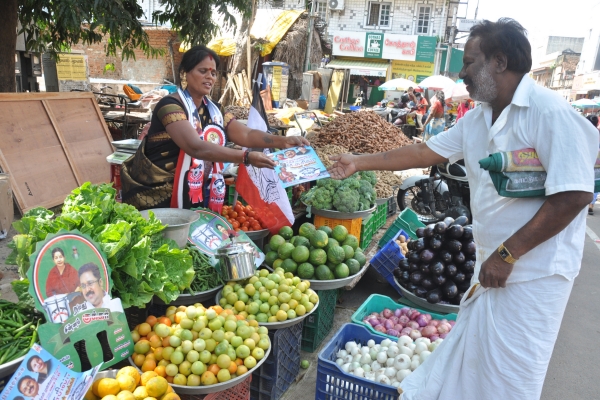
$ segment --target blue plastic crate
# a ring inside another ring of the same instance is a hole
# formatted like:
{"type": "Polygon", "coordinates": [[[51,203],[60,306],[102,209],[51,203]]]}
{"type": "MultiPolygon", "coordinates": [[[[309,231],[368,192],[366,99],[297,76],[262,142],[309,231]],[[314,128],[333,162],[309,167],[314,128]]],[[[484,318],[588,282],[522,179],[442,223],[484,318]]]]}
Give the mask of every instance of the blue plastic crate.
{"type": "Polygon", "coordinates": [[[250,393],[250,398],[254,400],[278,400],[295,380],[299,372],[300,366],[300,351],[303,327],[303,323],[301,322],[288,328],[269,331],[269,336],[271,340],[271,352],[268,358],[257,370],[253,372],[250,393]]]}
{"type": "Polygon", "coordinates": [[[346,342],[352,340],[365,345],[372,338],[377,344],[386,338],[371,334],[365,327],[349,323],[344,325],[338,332],[325,346],[318,356],[316,391],[315,400],[344,400],[348,399],[359,400],[397,400],[399,396],[397,389],[392,386],[384,385],[345,373],[340,368],[335,362],[337,352],[344,347],[346,342]]]}
{"type": "Polygon", "coordinates": [[[403,294],[394,279],[392,271],[397,268],[400,260],[404,258],[401,252],[400,246],[395,241],[398,236],[402,235],[408,239],[410,238],[409,234],[401,229],[396,234],[371,260],[370,263],[387,281],[398,293],[403,294]]]}

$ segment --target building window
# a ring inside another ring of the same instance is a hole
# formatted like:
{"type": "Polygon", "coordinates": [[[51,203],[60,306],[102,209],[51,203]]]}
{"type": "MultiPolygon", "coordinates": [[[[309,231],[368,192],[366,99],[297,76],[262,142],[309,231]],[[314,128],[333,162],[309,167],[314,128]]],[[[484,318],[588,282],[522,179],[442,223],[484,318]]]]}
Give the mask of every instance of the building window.
{"type": "Polygon", "coordinates": [[[371,26],[390,27],[391,23],[390,13],[391,11],[391,3],[373,2],[369,2],[368,17],[367,25],[371,26]]]}
{"type": "Polygon", "coordinates": [[[422,4],[417,6],[417,34],[422,35],[426,35],[430,33],[431,18],[432,10],[432,5],[424,5],[422,4]]]}
{"type": "Polygon", "coordinates": [[[315,6],[314,11],[319,17],[325,20],[326,18],[327,5],[327,1],[325,0],[319,0],[315,2],[315,6]]]}

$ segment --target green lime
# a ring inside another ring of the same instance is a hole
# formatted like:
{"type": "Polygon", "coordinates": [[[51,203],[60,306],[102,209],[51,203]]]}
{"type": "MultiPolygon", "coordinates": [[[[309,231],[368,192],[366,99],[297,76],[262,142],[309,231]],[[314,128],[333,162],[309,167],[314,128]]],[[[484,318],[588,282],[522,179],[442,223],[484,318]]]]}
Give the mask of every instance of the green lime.
{"type": "Polygon", "coordinates": [[[283,261],[283,260],[278,258],[274,261],[272,266],[274,270],[275,269],[281,267],[281,265],[283,261]]]}
{"type": "Polygon", "coordinates": [[[330,248],[327,252],[327,257],[328,261],[329,261],[336,264],[336,265],[344,261],[346,256],[346,254],[343,248],[338,246],[339,247],[334,247],[330,248]]]}
{"type": "Polygon", "coordinates": [[[309,238],[311,245],[317,248],[322,248],[326,246],[329,238],[325,232],[318,230],[313,233],[312,234],[309,238]]]}
{"type": "Polygon", "coordinates": [[[301,368],[306,369],[308,368],[310,364],[308,360],[302,360],[301,363],[301,368]]]}
{"type": "Polygon", "coordinates": [[[355,252],[358,252],[363,253],[364,251],[362,248],[358,247],[355,249],[355,252]]]}
{"type": "Polygon", "coordinates": [[[295,247],[290,243],[283,243],[278,249],[278,254],[280,258],[284,260],[290,258],[293,251],[295,247]]]}
{"type": "Polygon", "coordinates": [[[356,236],[350,234],[348,235],[347,235],[345,240],[343,241],[339,241],[343,244],[341,245],[347,245],[351,246],[354,250],[358,248],[359,244],[359,242],[356,236]]]}
{"type": "Polygon", "coordinates": [[[294,274],[296,272],[298,265],[293,259],[289,258],[287,259],[285,259],[281,265],[281,268],[283,268],[285,272],[290,272],[294,274]]]}
{"type": "Polygon", "coordinates": [[[314,266],[316,266],[324,264],[327,262],[327,253],[322,249],[317,249],[310,251],[309,260],[309,262],[314,266]]]}
{"type": "Polygon", "coordinates": [[[297,246],[292,252],[292,258],[295,262],[300,263],[306,262],[309,258],[310,253],[309,249],[305,246],[297,246]]]}
{"type": "Polygon", "coordinates": [[[354,250],[351,246],[347,245],[343,245],[342,247],[345,253],[345,260],[347,260],[353,257],[354,255],[354,250]]]}
{"type": "Polygon", "coordinates": [[[315,273],[315,269],[312,264],[306,262],[299,265],[297,270],[297,274],[299,278],[304,279],[311,279],[313,278],[315,273]]]}
{"type": "Polygon", "coordinates": [[[335,268],[333,272],[336,279],[340,279],[348,277],[350,273],[349,271],[349,267],[344,263],[339,263],[335,268]]]}
{"type": "Polygon", "coordinates": [[[273,267],[273,263],[279,258],[278,253],[274,251],[270,251],[266,253],[265,258],[265,262],[269,267],[273,267]]]}
{"type": "Polygon", "coordinates": [[[329,237],[327,245],[324,248],[325,252],[326,251],[331,247],[340,246],[339,242],[336,239],[330,238],[329,237]]]}
{"type": "Polygon", "coordinates": [[[349,271],[350,275],[354,275],[359,272],[361,268],[360,264],[356,259],[352,258],[349,259],[345,261],[345,262],[349,269],[349,271]]]}
{"type": "Polygon", "coordinates": [[[285,243],[286,242],[284,238],[282,236],[278,235],[273,235],[270,240],[269,243],[271,252],[272,251],[277,251],[279,247],[285,243]]]}
{"type": "Polygon", "coordinates": [[[302,224],[299,229],[299,235],[304,237],[309,238],[312,233],[316,230],[315,226],[312,224],[307,222],[302,224]]]}
{"type": "Polygon", "coordinates": [[[366,257],[364,254],[364,253],[359,252],[355,252],[354,256],[353,258],[357,260],[359,263],[362,268],[366,263],[366,257]]]}
{"type": "Polygon", "coordinates": [[[348,231],[346,227],[342,225],[338,225],[333,228],[331,236],[339,242],[343,242],[346,238],[348,234],[348,231]]]}
{"type": "Polygon", "coordinates": [[[287,240],[291,239],[293,235],[293,231],[291,227],[287,226],[285,226],[281,228],[278,233],[281,236],[286,240],[287,240]]]}
{"type": "Polygon", "coordinates": [[[331,273],[330,269],[325,265],[319,265],[315,270],[315,276],[317,280],[328,280],[331,273]]]}
{"type": "Polygon", "coordinates": [[[330,227],[326,226],[322,226],[316,229],[324,232],[329,236],[331,236],[332,232],[332,229],[330,227]]]}

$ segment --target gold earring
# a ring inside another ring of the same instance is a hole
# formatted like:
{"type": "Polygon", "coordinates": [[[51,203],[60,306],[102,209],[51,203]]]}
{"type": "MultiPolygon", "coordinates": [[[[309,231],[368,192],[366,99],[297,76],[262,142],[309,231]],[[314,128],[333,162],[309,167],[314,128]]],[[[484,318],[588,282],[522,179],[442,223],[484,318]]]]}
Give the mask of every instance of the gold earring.
{"type": "Polygon", "coordinates": [[[180,84],[182,89],[185,90],[186,90],[187,86],[187,75],[184,71],[180,76],[180,84]]]}

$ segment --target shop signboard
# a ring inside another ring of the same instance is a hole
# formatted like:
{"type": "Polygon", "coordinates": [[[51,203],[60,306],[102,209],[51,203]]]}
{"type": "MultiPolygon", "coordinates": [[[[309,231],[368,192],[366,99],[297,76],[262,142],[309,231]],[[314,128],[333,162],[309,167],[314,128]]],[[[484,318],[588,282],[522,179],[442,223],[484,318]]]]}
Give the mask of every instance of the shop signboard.
{"type": "Polygon", "coordinates": [[[425,62],[433,63],[435,58],[435,53],[437,42],[437,37],[422,36],[418,36],[417,50],[414,61],[425,62]]]}
{"type": "Polygon", "coordinates": [[[60,54],[60,59],[56,63],[56,67],[58,78],[58,80],[81,81],[87,81],[86,61],[84,55],[66,54],[60,54]]]}
{"type": "Polygon", "coordinates": [[[394,60],[399,60],[414,61],[416,56],[419,37],[420,36],[414,35],[386,34],[383,46],[382,58],[394,60]]]}
{"type": "Polygon", "coordinates": [[[371,58],[382,59],[382,53],[384,41],[384,34],[380,33],[366,33],[366,44],[364,54],[364,58],[371,58]]]}
{"type": "Polygon", "coordinates": [[[338,56],[343,56],[364,57],[366,44],[366,36],[365,32],[352,32],[341,31],[337,32],[333,32],[332,54],[338,56]]]}
{"type": "Polygon", "coordinates": [[[404,78],[419,83],[424,79],[434,74],[434,64],[430,62],[402,61],[404,60],[393,60],[391,64],[391,78],[389,79],[404,78]]]}

